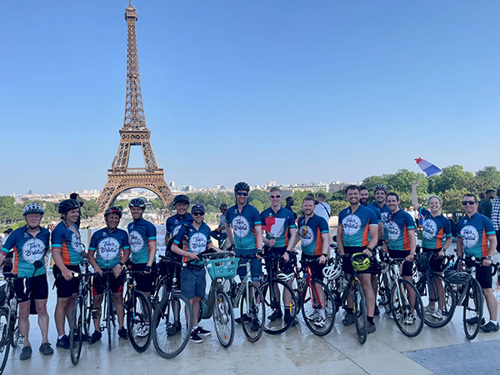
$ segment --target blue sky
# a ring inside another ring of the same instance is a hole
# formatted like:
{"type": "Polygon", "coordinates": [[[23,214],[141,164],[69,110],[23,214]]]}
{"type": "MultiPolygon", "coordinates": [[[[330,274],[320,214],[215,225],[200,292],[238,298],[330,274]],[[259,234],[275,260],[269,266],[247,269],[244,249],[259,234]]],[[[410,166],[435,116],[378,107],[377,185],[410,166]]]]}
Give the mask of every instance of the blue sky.
{"type": "MultiPolygon", "coordinates": [[[[358,181],[368,176],[392,173],[401,168],[419,171],[413,159],[420,156],[442,167],[459,163],[472,172],[491,164],[499,167],[500,103],[500,1],[339,1],[335,0],[171,1],[134,0],[138,14],[137,33],[143,97],[147,125],[152,132],[152,143],[159,166],[164,168],[166,181],[198,186],[231,185],[239,179],[256,185],[272,180],[283,183],[318,181],[358,181]]],[[[0,194],[35,192],[41,193],[103,188],[117,148],[124,115],[126,58],[126,24],[123,14],[129,0],[98,1],[52,0],[48,2],[28,1],[2,2],[0,77],[1,151],[0,194]]]]}

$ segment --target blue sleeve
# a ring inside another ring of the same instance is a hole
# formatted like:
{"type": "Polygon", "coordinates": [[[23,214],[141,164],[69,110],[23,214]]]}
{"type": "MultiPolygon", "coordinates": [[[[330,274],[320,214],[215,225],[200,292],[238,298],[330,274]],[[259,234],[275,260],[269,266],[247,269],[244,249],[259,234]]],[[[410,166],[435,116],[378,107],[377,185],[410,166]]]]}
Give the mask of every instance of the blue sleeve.
{"type": "Polygon", "coordinates": [[[166,222],[166,234],[169,235],[171,234],[171,226],[169,224],[169,219],[167,219],[166,222]]]}
{"type": "Polygon", "coordinates": [[[412,219],[410,214],[406,213],[405,214],[405,223],[407,227],[407,229],[415,229],[415,223],[414,219],[412,219]]]}
{"type": "Polygon", "coordinates": [[[419,213],[423,215],[425,217],[429,217],[431,214],[431,212],[423,207],[424,206],[420,206],[419,213]]]}
{"type": "Polygon", "coordinates": [[[254,226],[256,225],[260,225],[262,224],[261,219],[261,217],[257,209],[254,206],[253,218],[253,222],[254,226]]]}
{"type": "Polygon", "coordinates": [[[97,235],[98,231],[97,231],[92,235],[89,247],[89,251],[95,251],[97,247],[97,235]]]}
{"type": "Polygon", "coordinates": [[[339,214],[338,223],[338,225],[342,225],[342,222],[346,215],[346,210],[342,210],[339,214]]]}
{"type": "Polygon", "coordinates": [[[156,228],[153,224],[149,223],[149,224],[147,227],[147,233],[148,241],[152,240],[156,240],[156,235],[157,233],[156,228]]]}
{"type": "Polygon", "coordinates": [[[289,228],[296,228],[296,226],[293,213],[292,212],[288,210],[289,212],[287,217],[288,223],[289,228]]]}
{"type": "Polygon", "coordinates": [[[461,230],[463,227],[463,219],[460,219],[457,224],[457,237],[461,237],[461,233],[460,235],[461,230]]]}
{"type": "Polygon", "coordinates": [[[52,244],[52,248],[56,248],[57,247],[62,248],[64,233],[61,229],[61,227],[57,227],[53,230],[51,240],[52,244]]]}
{"type": "Polygon", "coordinates": [[[376,214],[373,210],[370,210],[369,225],[377,225],[378,227],[378,223],[379,221],[376,214]]]}
{"type": "Polygon", "coordinates": [[[260,212],[260,216],[261,224],[264,225],[265,225],[265,218],[266,220],[265,212],[268,210],[264,210],[264,212],[263,210],[261,214],[260,212]]]}
{"type": "Polygon", "coordinates": [[[14,230],[14,232],[11,233],[7,239],[7,240],[1,251],[5,253],[9,253],[9,251],[13,249],[15,245],[16,241],[17,235],[14,230]]]}
{"type": "Polygon", "coordinates": [[[182,225],[174,239],[174,243],[178,245],[181,243],[184,236],[186,230],[186,226],[184,225],[182,225]]]}
{"type": "Polygon", "coordinates": [[[225,219],[225,223],[226,223],[230,224],[231,222],[231,217],[230,219],[231,213],[230,215],[229,208],[226,212],[225,219]]]}
{"type": "Polygon", "coordinates": [[[128,235],[124,230],[124,237],[122,245],[122,247],[125,251],[126,250],[130,249],[130,245],[128,235]]]}
{"type": "Polygon", "coordinates": [[[443,227],[445,236],[448,237],[452,236],[451,228],[451,224],[449,219],[447,218],[446,217],[444,221],[444,225],[443,227]]]}
{"type": "Polygon", "coordinates": [[[319,220],[319,225],[320,231],[322,234],[325,233],[329,233],[329,228],[328,224],[324,218],[317,216],[322,220],[319,220]]]}
{"type": "Polygon", "coordinates": [[[485,230],[487,235],[495,234],[495,230],[493,226],[492,222],[488,217],[484,217],[483,222],[484,220],[484,224],[485,230]]]}

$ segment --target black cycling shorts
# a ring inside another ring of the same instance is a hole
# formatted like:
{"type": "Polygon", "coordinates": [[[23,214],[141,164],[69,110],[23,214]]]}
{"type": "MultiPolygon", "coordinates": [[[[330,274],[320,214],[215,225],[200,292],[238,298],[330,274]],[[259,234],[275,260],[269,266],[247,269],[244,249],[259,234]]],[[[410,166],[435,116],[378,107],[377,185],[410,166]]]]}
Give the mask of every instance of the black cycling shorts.
{"type": "MultiPolygon", "coordinates": [[[[106,274],[102,277],[98,275],[94,276],[93,285],[93,295],[99,295],[103,294],[106,286],[106,278],[109,278],[109,284],[110,288],[113,293],[123,293],[123,288],[124,278],[121,274],[117,279],[113,274],[106,274]]],[[[106,272],[112,270],[106,269],[101,269],[106,272]]]]}
{"type": "MultiPolygon", "coordinates": [[[[442,266],[444,262],[444,257],[435,257],[431,259],[430,260],[430,267],[431,271],[439,273],[443,271],[442,266]]],[[[430,249],[424,248],[422,249],[423,253],[433,253],[438,254],[441,250],[441,248],[435,249],[430,249]]]]}
{"type": "MultiPolygon", "coordinates": [[[[152,271],[148,274],[138,274],[134,275],[137,284],[137,288],[141,291],[145,293],[152,293],[154,288],[154,283],[156,278],[157,272],[157,268],[156,263],[152,263],[152,271]]],[[[147,265],[147,263],[142,263],[140,264],[132,264],[132,271],[143,271],[147,265]]]]}
{"type": "MultiPolygon", "coordinates": [[[[402,276],[412,276],[412,274],[413,262],[410,262],[405,260],[403,263],[401,273],[402,276]]],[[[410,253],[410,251],[402,250],[389,250],[389,256],[392,258],[403,258],[407,257],[410,253]]]]}
{"type": "MultiPolygon", "coordinates": [[[[310,264],[310,265],[312,276],[312,278],[317,279],[322,281],[323,279],[323,269],[326,265],[326,263],[324,264],[319,264],[318,262],[314,262],[310,264]]],[[[314,256],[307,255],[303,253],[302,254],[301,259],[306,259],[304,260],[313,259],[317,259],[321,256],[312,255],[314,256]]]]}
{"type": "MultiPolygon", "coordinates": [[[[65,280],[63,276],[58,277],[61,273],[60,269],[54,264],[53,270],[53,274],[55,279],[55,283],[57,290],[57,298],[66,298],[70,297],[74,294],[78,294],[79,283],[79,279],[74,277],[69,280],[65,280]]],[[[71,265],[65,267],[74,272],[80,273],[80,269],[79,265],[71,265]]]]}
{"type": "Polygon", "coordinates": [[[19,303],[25,302],[31,299],[31,297],[37,300],[43,300],[48,298],[48,288],[47,275],[43,274],[35,277],[27,278],[14,279],[14,286],[17,299],[19,303]]]}
{"type": "Polygon", "coordinates": [[[480,285],[482,289],[487,289],[492,288],[492,268],[491,264],[490,266],[477,265],[473,262],[467,259],[465,259],[465,263],[467,267],[471,267],[471,266],[475,265],[476,269],[476,279],[480,285]]]}

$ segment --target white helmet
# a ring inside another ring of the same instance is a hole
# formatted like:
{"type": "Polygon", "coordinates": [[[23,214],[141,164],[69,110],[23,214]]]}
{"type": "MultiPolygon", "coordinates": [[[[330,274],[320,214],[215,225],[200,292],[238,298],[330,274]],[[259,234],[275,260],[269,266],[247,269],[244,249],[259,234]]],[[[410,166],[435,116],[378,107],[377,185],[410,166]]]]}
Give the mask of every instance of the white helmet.
{"type": "Polygon", "coordinates": [[[279,280],[286,282],[292,281],[294,279],[295,275],[294,273],[288,273],[290,274],[283,273],[279,273],[277,276],[279,280]]]}
{"type": "Polygon", "coordinates": [[[328,280],[334,280],[341,276],[342,269],[341,265],[337,263],[331,265],[326,267],[323,269],[323,273],[324,277],[328,280]]]}

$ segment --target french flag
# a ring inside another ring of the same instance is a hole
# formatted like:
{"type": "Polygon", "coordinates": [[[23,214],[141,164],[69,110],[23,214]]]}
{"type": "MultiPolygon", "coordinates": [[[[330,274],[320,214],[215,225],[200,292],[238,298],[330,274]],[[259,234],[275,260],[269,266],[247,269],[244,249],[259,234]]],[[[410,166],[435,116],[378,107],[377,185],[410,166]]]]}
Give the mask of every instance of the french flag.
{"type": "Polygon", "coordinates": [[[428,177],[430,177],[437,174],[441,172],[442,170],[435,165],[419,157],[420,158],[415,159],[417,164],[422,170],[426,175],[428,177]]]}

